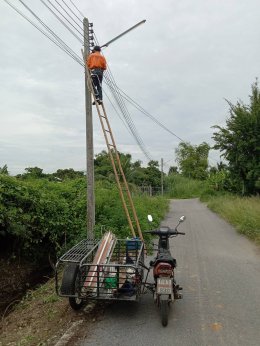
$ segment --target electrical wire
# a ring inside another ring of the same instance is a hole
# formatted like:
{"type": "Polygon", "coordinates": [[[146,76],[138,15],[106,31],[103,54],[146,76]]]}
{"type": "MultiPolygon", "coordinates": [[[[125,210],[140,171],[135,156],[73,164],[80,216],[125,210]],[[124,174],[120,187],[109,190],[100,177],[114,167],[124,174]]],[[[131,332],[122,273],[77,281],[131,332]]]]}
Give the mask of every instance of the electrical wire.
{"type": "Polygon", "coordinates": [[[77,59],[81,62],[81,58],[63,41],[54,31],[50,29],[48,25],[47,25],[31,10],[29,6],[28,6],[21,0],[19,0],[20,4],[21,2],[25,8],[41,23],[47,31],[52,34],[55,39],[69,52],[77,59]]]}
{"type": "Polygon", "coordinates": [[[69,1],[72,3],[72,4],[80,14],[83,18],[85,17],[83,13],[82,15],[82,13],[77,7],[72,0],[69,1]]]}
{"type": "Polygon", "coordinates": [[[52,7],[68,22],[74,29],[75,30],[83,37],[84,37],[84,36],[81,31],[78,30],[68,19],[69,18],[66,18],[56,6],[49,0],[47,0],[52,7]]]}
{"type": "MultiPolygon", "coordinates": [[[[107,71],[105,75],[105,79],[108,80],[106,84],[110,87],[110,91],[122,114],[125,119],[132,134],[139,147],[147,159],[151,160],[151,156],[147,149],[146,148],[142,139],[138,133],[138,132],[132,120],[129,112],[125,104],[123,99],[116,89],[116,84],[114,80],[114,78],[110,69],[108,65],[107,66],[107,71]]],[[[94,37],[97,45],[98,44],[99,44],[96,36],[94,32],[94,37]]]]}
{"type": "Polygon", "coordinates": [[[151,160],[151,156],[148,151],[145,147],[143,141],[138,133],[136,128],[132,120],[128,110],[122,99],[121,95],[112,87],[112,81],[108,79],[107,75],[106,77],[108,86],[109,86],[115,101],[116,102],[126,121],[129,127],[131,132],[140,148],[145,155],[149,160],[151,160]]]}
{"type": "MultiPolygon", "coordinates": [[[[147,158],[152,159],[146,148],[141,138],[138,133],[134,124],[131,118],[126,106],[123,101],[123,97],[125,99],[141,112],[152,120],[158,125],[171,134],[183,142],[184,140],[178,136],[170,130],[157,119],[149,113],[128,95],[124,91],[119,88],[115,82],[114,78],[110,69],[108,67],[108,72],[105,78],[105,82],[108,86],[116,102],[124,117],[126,123],[122,119],[119,115],[125,126],[127,122],[127,124],[131,132],[140,148],[147,158]]],[[[52,30],[21,0],[19,0],[22,4],[48,31],[54,38],[54,39],[43,30],[36,24],[34,23],[27,17],[17,8],[7,0],[4,0],[6,3],[31,24],[44,35],[52,41],[52,42],[83,67],[85,68],[85,64],[84,64],[79,56],[52,30]]],[[[71,30],[67,26],[50,8],[43,0],[41,1],[55,16],[82,44],[83,42],[79,37],[75,36],[75,33],[71,30]]],[[[79,20],[80,19],[63,0],[62,1],[79,20]]],[[[57,0],[55,0],[64,11],[73,19],[62,6],[57,0]]],[[[80,13],[84,18],[84,16],[78,9],[72,1],[71,2],[74,6],[80,13]]],[[[56,7],[54,8],[68,21],[56,7]]],[[[114,109],[116,109],[109,98],[108,98],[114,109]]],[[[77,30],[70,21],[68,22],[72,25],[75,30],[77,30]]],[[[48,0],[47,1],[53,6],[53,4],[48,0]]],[[[120,114],[116,112],[118,115],[120,114]]]]}
{"type": "MultiPolygon", "coordinates": [[[[44,6],[48,8],[50,12],[52,12],[55,17],[61,22],[63,26],[65,26],[67,30],[69,30],[74,37],[82,44],[83,44],[83,40],[76,35],[73,30],[71,30],[69,26],[52,10],[45,2],[44,0],[40,0],[43,4],[44,6]]],[[[51,3],[53,6],[54,8],[55,6],[51,3]]],[[[71,23],[70,24],[74,27],[71,23]]],[[[65,17],[64,18],[67,20],[65,17]]]]}
{"type": "MultiPolygon", "coordinates": [[[[118,89],[113,77],[111,71],[109,70],[110,79],[108,76],[107,79],[107,83],[109,86],[113,96],[121,111],[129,127],[131,132],[140,148],[144,154],[148,159],[151,159],[151,155],[147,152],[149,151],[145,148],[143,141],[139,135],[136,128],[126,107],[122,99],[121,95],[118,91],[118,89]]],[[[81,65],[85,67],[79,56],[62,40],[38,17],[22,0],[19,0],[32,15],[51,33],[59,43],[58,46],[68,53],[71,57],[81,65]]],[[[49,36],[46,37],[50,38],[49,36]]]]}
{"type": "Polygon", "coordinates": [[[60,4],[58,0],[55,0],[55,1],[63,10],[71,19],[82,31],[83,29],[82,28],[74,19],[66,10],[67,9],[63,9],[65,8],[60,4]]]}
{"type": "Polygon", "coordinates": [[[120,119],[123,123],[126,129],[131,136],[133,134],[131,133],[129,128],[128,127],[126,122],[124,118],[122,118],[120,114],[116,108],[108,95],[104,89],[103,91],[106,96],[106,97],[116,113],[120,119]]]}
{"type": "Polygon", "coordinates": [[[78,63],[84,67],[84,66],[83,62],[79,61],[78,60],[73,54],[65,49],[64,49],[63,45],[62,45],[58,42],[52,37],[48,34],[36,24],[19,10],[17,7],[12,4],[7,0],[4,0],[8,5],[22,17],[32,25],[45,36],[51,41],[58,47],[68,55],[74,60],[78,63]]]}
{"type": "Polygon", "coordinates": [[[149,113],[141,106],[128,95],[116,85],[115,87],[122,96],[124,98],[130,103],[137,109],[141,112],[148,117],[158,125],[171,134],[183,142],[185,141],[169,129],[164,125],[157,119],[149,113]]]}
{"type": "Polygon", "coordinates": [[[61,1],[65,4],[65,5],[77,19],[82,23],[82,21],[75,13],[67,4],[64,0],[61,1]]]}
{"type": "Polygon", "coordinates": [[[182,142],[186,141],[180,137],[168,128],[163,124],[156,118],[153,116],[142,107],[128,95],[123,91],[119,88],[118,88],[120,91],[124,96],[128,102],[129,102],[137,109],[152,120],[154,122],[162,128],[178,139],[182,142]]]}

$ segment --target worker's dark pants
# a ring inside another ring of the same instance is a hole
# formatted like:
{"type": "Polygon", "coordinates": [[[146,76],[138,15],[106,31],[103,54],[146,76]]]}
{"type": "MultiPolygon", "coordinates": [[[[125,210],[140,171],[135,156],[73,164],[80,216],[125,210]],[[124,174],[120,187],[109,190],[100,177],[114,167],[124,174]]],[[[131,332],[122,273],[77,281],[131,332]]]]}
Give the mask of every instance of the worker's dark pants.
{"type": "Polygon", "coordinates": [[[103,72],[101,72],[93,70],[91,73],[92,80],[93,84],[94,91],[96,99],[102,100],[102,88],[103,72]]]}

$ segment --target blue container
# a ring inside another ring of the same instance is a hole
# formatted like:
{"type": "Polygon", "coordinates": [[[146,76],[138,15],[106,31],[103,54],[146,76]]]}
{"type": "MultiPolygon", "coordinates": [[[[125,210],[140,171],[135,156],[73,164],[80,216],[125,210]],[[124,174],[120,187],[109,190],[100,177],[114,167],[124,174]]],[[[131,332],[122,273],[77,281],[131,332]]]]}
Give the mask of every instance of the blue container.
{"type": "Polygon", "coordinates": [[[126,241],[126,247],[127,251],[131,251],[140,249],[141,247],[141,243],[140,238],[136,237],[134,238],[132,238],[126,241]]]}

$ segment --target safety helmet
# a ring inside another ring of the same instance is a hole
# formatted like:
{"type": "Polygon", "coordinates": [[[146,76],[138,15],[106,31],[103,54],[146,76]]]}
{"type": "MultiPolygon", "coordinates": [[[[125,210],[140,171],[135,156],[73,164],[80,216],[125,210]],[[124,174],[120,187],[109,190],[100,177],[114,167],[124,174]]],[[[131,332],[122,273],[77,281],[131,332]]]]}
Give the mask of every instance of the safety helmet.
{"type": "Polygon", "coordinates": [[[100,46],[94,46],[93,51],[97,51],[100,52],[101,50],[100,46]]]}

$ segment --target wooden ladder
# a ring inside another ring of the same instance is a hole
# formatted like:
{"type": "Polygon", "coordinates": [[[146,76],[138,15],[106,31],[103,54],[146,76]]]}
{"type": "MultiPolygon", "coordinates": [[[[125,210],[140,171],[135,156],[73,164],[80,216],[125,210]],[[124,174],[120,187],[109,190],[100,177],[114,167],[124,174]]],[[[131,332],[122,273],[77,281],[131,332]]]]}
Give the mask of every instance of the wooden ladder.
{"type": "Polygon", "coordinates": [[[100,106],[96,99],[93,87],[90,72],[87,67],[86,69],[87,77],[89,89],[91,91],[96,107],[107,147],[114,173],[123,207],[127,218],[130,229],[132,233],[133,237],[136,237],[136,229],[140,240],[143,241],[143,237],[139,222],[136,211],[129,188],[121,163],[120,158],[110,124],[107,115],[103,102],[100,106]]]}

